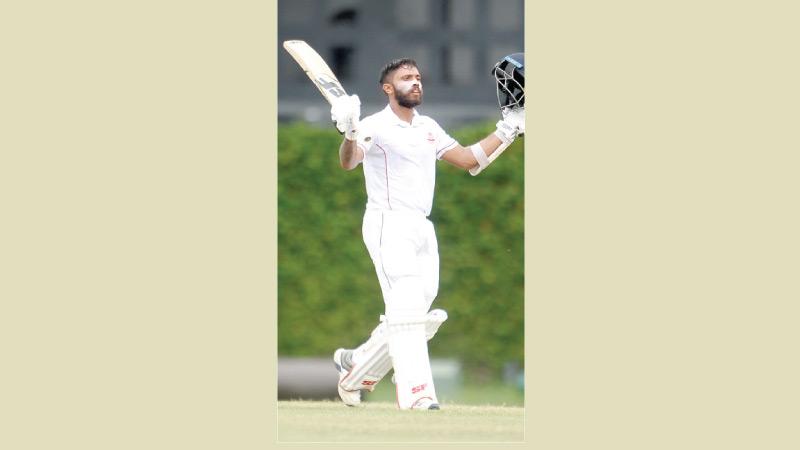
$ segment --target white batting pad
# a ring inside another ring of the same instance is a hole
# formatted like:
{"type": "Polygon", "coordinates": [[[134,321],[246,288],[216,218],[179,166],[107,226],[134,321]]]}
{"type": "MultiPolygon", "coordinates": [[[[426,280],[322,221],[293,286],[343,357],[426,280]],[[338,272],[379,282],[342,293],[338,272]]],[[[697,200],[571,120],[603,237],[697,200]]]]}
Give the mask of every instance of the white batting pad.
{"type": "Polygon", "coordinates": [[[353,365],[348,375],[340,382],[340,386],[346,390],[366,389],[371,392],[377,383],[388,373],[392,366],[388,351],[388,343],[386,326],[381,315],[381,323],[373,330],[369,339],[353,351],[352,359],[353,365]]]}
{"type": "Polygon", "coordinates": [[[394,368],[397,394],[397,404],[400,409],[409,409],[422,400],[427,399],[434,403],[438,403],[435,392],[428,352],[426,336],[426,316],[389,317],[387,323],[389,351],[394,368]]]}
{"type": "MultiPolygon", "coordinates": [[[[385,316],[381,316],[379,325],[375,328],[366,342],[354,350],[352,358],[353,366],[349,374],[340,384],[343,389],[348,390],[365,389],[371,392],[377,383],[392,369],[392,361],[389,355],[385,316]]],[[[443,322],[448,318],[446,311],[439,309],[428,311],[425,320],[425,331],[426,339],[429,340],[433,338],[443,322]]]]}

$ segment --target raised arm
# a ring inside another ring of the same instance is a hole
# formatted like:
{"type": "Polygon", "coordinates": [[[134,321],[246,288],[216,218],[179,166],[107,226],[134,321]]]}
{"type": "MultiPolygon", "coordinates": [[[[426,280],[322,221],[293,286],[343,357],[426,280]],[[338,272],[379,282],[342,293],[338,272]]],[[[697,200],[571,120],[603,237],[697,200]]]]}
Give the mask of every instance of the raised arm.
{"type": "Polygon", "coordinates": [[[502,144],[502,140],[492,133],[472,146],[466,147],[461,146],[460,144],[445,153],[442,158],[445,161],[464,170],[468,170],[479,165],[477,158],[471,149],[478,144],[482,151],[487,157],[496,151],[497,148],[502,144]]]}
{"type": "Polygon", "coordinates": [[[444,154],[441,158],[451,164],[469,171],[473,176],[478,174],[508,147],[518,136],[523,134],[525,129],[524,108],[517,108],[504,112],[504,117],[497,124],[497,129],[479,142],[467,147],[458,145],[444,154]]]}

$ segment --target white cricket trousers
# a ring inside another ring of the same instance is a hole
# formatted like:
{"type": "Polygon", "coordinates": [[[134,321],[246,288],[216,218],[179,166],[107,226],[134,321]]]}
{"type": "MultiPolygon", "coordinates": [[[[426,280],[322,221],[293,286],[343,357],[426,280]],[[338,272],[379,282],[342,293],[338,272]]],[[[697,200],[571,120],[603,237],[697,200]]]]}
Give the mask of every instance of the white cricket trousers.
{"type": "Polygon", "coordinates": [[[421,213],[400,211],[366,210],[362,225],[362,235],[370,256],[373,262],[383,295],[387,316],[398,314],[403,315],[426,315],[438,292],[439,276],[439,262],[438,245],[433,224],[421,213]]]}

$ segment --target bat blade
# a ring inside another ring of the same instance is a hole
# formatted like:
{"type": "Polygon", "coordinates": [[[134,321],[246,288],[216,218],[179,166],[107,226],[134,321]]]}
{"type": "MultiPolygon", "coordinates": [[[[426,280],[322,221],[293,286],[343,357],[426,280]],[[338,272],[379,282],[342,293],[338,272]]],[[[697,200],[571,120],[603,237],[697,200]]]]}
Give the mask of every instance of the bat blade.
{"type": "Polygon", "coordinates": [[[288,40],[283,42],[283,47],[293,58],[298,63],[326,100],[331,104],[338,98],[347,95],[344,89],[339,81],[322,57],[310,46],[305,41],[299,40],[288,40]]]}

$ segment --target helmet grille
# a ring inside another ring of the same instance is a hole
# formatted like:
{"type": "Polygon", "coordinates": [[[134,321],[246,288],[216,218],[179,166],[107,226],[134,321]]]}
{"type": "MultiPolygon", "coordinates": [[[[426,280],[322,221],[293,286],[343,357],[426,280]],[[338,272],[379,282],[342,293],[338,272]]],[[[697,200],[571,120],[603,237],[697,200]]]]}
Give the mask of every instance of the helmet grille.
{"type": "Polygon", "coordinates": [[[497,97],[500,108],[520,107],[524,107],[524,57],[520,54],[515,54],[506,57],[494,66],[493,73],[497,83],[497,97]]]}

